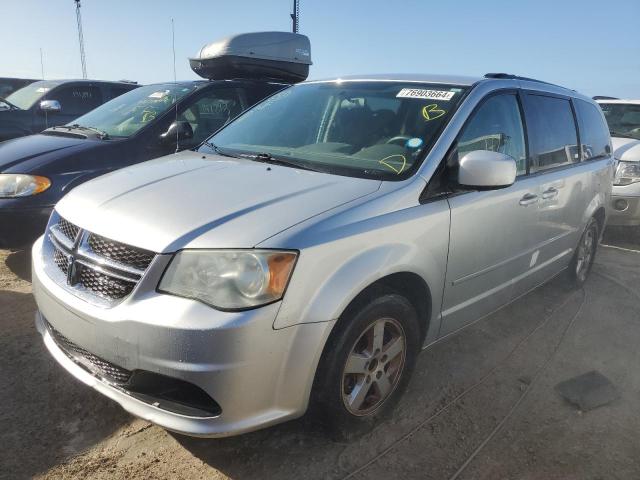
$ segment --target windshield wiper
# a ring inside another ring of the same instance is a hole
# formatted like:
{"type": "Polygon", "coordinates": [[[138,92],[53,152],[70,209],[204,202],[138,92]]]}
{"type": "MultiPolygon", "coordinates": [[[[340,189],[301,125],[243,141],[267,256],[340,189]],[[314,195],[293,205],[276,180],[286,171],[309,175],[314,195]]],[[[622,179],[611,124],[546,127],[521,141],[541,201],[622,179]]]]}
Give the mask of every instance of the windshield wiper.
{"type": "Polygon", "coordinates": [[[296,161],[290,160],[286,158],[280,157],[275,157],[271,154],[267,152],[260,152],[262,153],[250,154],[243,154],[243,157],[247,157],[255,161],[271,164],[284,166],[306,170],[318,172],[319,170],[313,168],[302,164],[296,161]]]}
{"type": "Polygon", "coordinates": [[[94,127],[87,127],[77,124],[73,124],[69,127],[80,130],[91,131],[97,134],[100,139],[104,140],[108,140],[110,137],[108,133],[94,127]]]}
{"type": "Polygon", "coordinates": [[[201,143],[213,150],[216,154],[232,158],[241,158],[227,152],[223,152],[218,146],[206,140],[201,143]]]}
{"type": "Polygon", "coordinates": [[[20,108],[8,101],[3,97],[0,97],[0,103],[2,103],[6,104],[9,108],[11,110],[21,110],[20,108]]]}
{"type": "Polygon", "coordinates": [[[73,130],[77,130],[87,132],[93,132],[99,140],[109,140],[110,138],[109,134],[101,130],[94,127],[87,127],[76,124],[72,125],[63,125],[51,127],[45,130],[43,133],[48,132],[57,132],[61,130],[65,130],[67,132],[72,132],[73,130]]]}

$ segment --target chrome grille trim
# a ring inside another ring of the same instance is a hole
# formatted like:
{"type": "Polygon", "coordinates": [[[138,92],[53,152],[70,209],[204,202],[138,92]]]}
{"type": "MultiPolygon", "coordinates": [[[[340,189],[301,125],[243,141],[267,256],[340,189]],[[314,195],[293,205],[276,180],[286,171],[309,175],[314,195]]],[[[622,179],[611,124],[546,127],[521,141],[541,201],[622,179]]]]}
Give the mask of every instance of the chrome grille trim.
{"type": "Polygon", "coordinates": [[[101,307],[110,308],[127,298],[135,289],[148,268],[156,257],[154,253],[107,239],[109,249],[116,251],[119,258],[136,260],[138,266],[147,265],[144,269],[121,262],[93,251],[89,243],[89,238],[95,234],[79,228],[72,243],[68,234],[74,225],[61,217],[54,211],[48,227],[43,246],[43,257],[47,274],[57,283],[70,292],[88,302],[101,307]],[[149,256],[154,257],[147,262],[149,256]]]}

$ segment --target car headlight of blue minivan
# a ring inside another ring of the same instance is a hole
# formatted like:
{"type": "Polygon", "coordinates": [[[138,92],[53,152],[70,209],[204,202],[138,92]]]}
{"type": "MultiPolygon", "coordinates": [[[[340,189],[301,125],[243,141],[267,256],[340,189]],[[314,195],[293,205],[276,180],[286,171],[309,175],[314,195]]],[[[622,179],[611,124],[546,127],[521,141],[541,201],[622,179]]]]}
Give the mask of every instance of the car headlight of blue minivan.
{"type": "Polygon", "coordinates": [[[293,251],[267,250],[183,250],[176,254],[167,268],[159,284],[160,292],[198,300],[217,309],[226,310],[240,310],[254,308],[280,300],[283,296],[292,273],[298,254],[293,251]]]}
{"type": "Polygon", "coordinates": [[[51,186],[51,182],[47,177],[23,174],[0,174],[0,198],[12,198],[32,196],[45,191],[51,186]]]}

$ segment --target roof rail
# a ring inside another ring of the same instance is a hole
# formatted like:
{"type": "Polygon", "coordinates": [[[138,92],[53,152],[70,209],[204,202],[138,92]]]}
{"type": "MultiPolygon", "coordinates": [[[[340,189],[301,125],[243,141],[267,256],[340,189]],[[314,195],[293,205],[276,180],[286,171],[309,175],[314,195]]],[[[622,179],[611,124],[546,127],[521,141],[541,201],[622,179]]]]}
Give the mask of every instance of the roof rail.
{"type": "Polygon", "coordinates": [[[619,100],[619,98],[618,97],[606,96],[595,96],[591,98],[594,100],[619,100]]]}
{"type": "Polygon", "coordinates": [[[511,79],[529,81],[541,83],[551,85],[558,86],[558,85],[548,82],[536,79],[505,73],[488,73],[483,76],[489,79],[511,79]]]}

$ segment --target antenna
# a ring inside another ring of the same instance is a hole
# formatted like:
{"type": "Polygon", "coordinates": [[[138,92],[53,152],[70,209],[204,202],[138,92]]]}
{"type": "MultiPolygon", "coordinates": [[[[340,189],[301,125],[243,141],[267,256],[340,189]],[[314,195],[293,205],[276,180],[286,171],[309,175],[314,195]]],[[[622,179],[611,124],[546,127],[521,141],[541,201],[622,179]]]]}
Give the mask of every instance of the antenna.
{"type": "Polygon", "coordinates": [[[81,11],[80,12],[81,5],[80,0],[74,0],[76,7],[77,26],[78,32],[79,45],[83,79],[87,79],[86,58],[85,54],[84,41],[82,26],[81,11]]]}
{"type": "MultiPolygon", "coordinates": [[[[40,55],[41,69],[41,73],[42,79],[44,82],[45,78],[44,72],[43,53],[42,48],[40,48],[40,55]]],[[[48,111],[44,110],[45,122],[45,129],[48,128],[48,117],[47,112],[48,111]]]]}
{"type": "Polygon", "coordinates": [[[172,39],[173,63],[174,84],[176,85],[175,99],[176,129],[176,154],[179,150],[179,140],[178,117],[178,109],[177,86],[176,61],[175,46],[175,34],[174,19],[171,17],[172,39]]]}
{"type": "Polygon", "coordinates": [[[299,33],[299,19],[300,13],[299,0],[293,0],[293,13],[290,14],[292,21],[292,29],[293,33],[299,33]]]}

